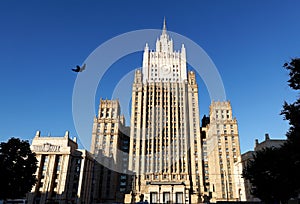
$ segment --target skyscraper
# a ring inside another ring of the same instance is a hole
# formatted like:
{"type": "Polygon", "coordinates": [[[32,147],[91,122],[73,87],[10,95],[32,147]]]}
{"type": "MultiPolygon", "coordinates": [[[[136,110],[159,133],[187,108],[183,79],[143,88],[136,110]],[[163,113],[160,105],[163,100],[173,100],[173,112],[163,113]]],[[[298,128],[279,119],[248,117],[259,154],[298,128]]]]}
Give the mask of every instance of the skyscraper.
{"type": "Polygon", "coordinates": [[[101,98],[98,111],[98,116],[94,118],[91,147],[91,152],[100,164],[96,170],[96,181],[97,185],[95,189],[96,194],[96,198],[95,202],[106,203],[119,202],[123,202],[128,184],[127,178],[128,162],[128,147],[129,143],[127,127],[125,127],[125,119],[121,112],[120,106],[118,100],[102,100],[101,98]]]}
{"type": "Polygon", "coordinates": [[[232,108],[229,101],[225,101],[223,102],[212,102],[210,109],[210,113],[209,120],[204,118],[202,124],[202,131],[201,136],[203,147],[204,180],[205,191],[210,193],[211,201],[237,201],[245,200],[245,195],[244,182],[241,176],[242,170],[238,128],[237,120],[232,115],[232,108]]]}
{"type": "Polygon", "coordinates": [[[124,118],[120,113],[120,107],[117,100],[100,100],[98,116],[94,120],[91,151],[97,159],[106,168],[100,167],[100,178],[95,182],[99,184],[99,202],[107,202],[120,201],[124,198],[124,203],[134,203],[146,200],[151,203],[197,203],[213,201],[232,201],[243,200],[244,194],[244,182],[240,175],[242,170],[240,154],[239,138],[237,121],[232,115],[231,105],[228,101],[211,103],[209,117],[204,117],[202,121],[202,128],[200,129],[198,90],[195,71],[187,71],[186,50],[183,44],[179,50],[174,50],[173,41],[167,33],[166,24],[164,20],[162,32],[156,42],[156,50],[151,50],[146,42],[144,50],[142,68],[136,69],[132,89],[132,96],[130,130],[130,138],[128,138],[124,118]],[[117,166],[118,172],[112,171],[117,166]],[[125,172],[131,174],[125,177],[125,172]]]}
{"type": "Polygon", "coordinates": [[[125,202],[133,202],[145,200],[155,203],[169,202],[184,203],[199,203],[203,192],[202,154],[201,147],[198,101],[198,87],[196,82],[195,73],[191,71],[187,72],[186,51],[183,44],[179,51],[175,51],[173,47],[173,42],[167,33],[165,20],[164,22],[162,33],[156,43],[156,50],[150,50],[147,43],[144,50],[142,70],[136,70],[134,80],[132,91],[132,102],[130,128],[129,169],[135,173],[132,186],[132,193],[126,195],[125,202]]]}

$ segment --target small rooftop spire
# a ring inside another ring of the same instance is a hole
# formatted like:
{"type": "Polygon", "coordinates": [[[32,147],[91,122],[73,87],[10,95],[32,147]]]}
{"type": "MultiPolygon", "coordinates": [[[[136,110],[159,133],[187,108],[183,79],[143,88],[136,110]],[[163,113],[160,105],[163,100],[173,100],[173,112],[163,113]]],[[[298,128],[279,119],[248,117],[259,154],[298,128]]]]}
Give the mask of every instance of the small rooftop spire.
{"type": "Polygon", "coordinates": [[[163,25],[163,29],[162,34],[166,34],[166,18],[164,17],[163,25]]]}
{"type": "Polygon", "coordinates": [[[35,137],[40,137],[40,131],[37,131],[35,137]]]}

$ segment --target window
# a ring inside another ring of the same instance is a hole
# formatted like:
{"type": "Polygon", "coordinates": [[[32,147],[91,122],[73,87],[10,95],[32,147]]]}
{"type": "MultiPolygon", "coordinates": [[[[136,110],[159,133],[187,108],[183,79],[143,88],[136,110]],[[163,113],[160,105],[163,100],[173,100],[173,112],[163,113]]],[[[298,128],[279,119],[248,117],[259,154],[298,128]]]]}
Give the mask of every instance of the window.
{"type": "Polygon", "coordinates": [[[169,203],[170,199],[170,192],[163,192],[163,202],[165,203],[169,203]]]}
{"type": "Polygon", "coordinates": [[[158,199],[157,192],[150,192],[150,203],[157,203],[158,201],[158,199]]]}
{"type": "Polygon", "coordinates": [[[183,203],[183,192],[176,192],[176,203],[183,203]]]}

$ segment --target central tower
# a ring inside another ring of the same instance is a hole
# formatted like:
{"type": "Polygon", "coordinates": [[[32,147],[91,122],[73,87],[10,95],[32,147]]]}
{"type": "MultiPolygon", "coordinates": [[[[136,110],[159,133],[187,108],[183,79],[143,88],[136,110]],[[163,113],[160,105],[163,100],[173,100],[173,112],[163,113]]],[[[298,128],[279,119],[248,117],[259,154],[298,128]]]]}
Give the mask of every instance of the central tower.
{"type": "Polygon", "coordinates": [[[202,159],[198,103],[198,87],[196,82],[195,73],[192,71],[187,72],[186,53],[184,45],[182,45],[180,51],[174,51],[173,42],[167,33],[165,20],[164,20],[162,32],[156,43],[156,50],[150,50],[147,43],[144,50],[142,70],[136,70],[133,84],[132,95],[130,134],[129,169],[135,173],[133,177],[132,186],[133,191],[125,196],[125,203],[130,202],[136,202],[146,200],[151,203],[198,203],[203,193],[202,159]]]}

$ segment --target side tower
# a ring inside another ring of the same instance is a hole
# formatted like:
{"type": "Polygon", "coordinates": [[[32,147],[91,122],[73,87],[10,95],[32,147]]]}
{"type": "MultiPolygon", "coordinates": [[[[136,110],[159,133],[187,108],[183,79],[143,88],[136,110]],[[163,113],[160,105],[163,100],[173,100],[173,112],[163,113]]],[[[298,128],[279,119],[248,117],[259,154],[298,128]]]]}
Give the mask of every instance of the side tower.
{"type": "Polygon", "coordinates": [[[126,193],[128,184],[127,178],[128,162],[128,145],[129,147],[128,129],[125,125],[125,121],[124,116],[121,116],[120,106],[118,100],[101,100],[99,105],[98,116],[94,118],[94,121],[92,134],[91,151],[95,158],[100,164],[99,168],[96,172],[96,181],[98,187],[95,189],[96,193],[95,197],[97,202],[122,202],[124,199],[124,194],[126,193]]]}
{"type": "Polygon", "coordinates": [[[134,172],[131,194],[126,194],[125,203],[131,202],[146,201],[153,203],[199,203],[203,190],[202,161],[201,157],[199,113],[198,106],[198,89],[195,77],[195,73],[191,72],[187,73],[186,52],[184,44],[179,51],[174,51],[173,46],[173,42],[167,33],[165,20],[164,23],[162,33],[156,42],[156,50],[150,50],[147,43],[144,50],[142,70],[136,70],[135,75],[132,92],[129,159],[129,169],[134,172]]]}
{"type": "Polygon", "coordinates": [[[203,121],[205,127],[202,127],[203,134],[202,135],[203,154],[205,190],[210,193],[211,199],[212,202],[228,200],[226,201],[234,201],[241,200],[241,195],[245,193],[240,191],[244,190],[241,175],[236,175],[240,168],[239,167],[241,158],[239,140],[237,119],[232,117],[232,108],[229,101],[224,102],[212,102],[210,109],[210,115],[209,120],[205,119],[203,121]],[[210,121],[205,123],[204,121],[210,121]]]}

